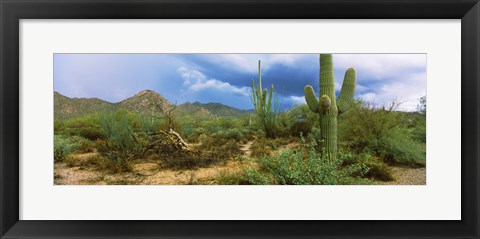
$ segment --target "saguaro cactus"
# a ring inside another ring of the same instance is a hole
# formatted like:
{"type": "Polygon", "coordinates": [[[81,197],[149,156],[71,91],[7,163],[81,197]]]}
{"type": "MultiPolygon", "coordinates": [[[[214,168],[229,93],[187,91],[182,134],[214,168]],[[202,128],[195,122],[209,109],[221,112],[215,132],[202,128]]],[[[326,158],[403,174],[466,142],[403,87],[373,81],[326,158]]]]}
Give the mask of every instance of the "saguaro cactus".
{"type": "Polygon", "coordinates": [[[305,97],[307,104],[312,111],[320,115],[320,122],[321,138],[320,142],[322,151],[325,155],[328,161],[332,164],[337,158],[337,116],[342,113],[346,112],[353,102],[354,91],[356,84],[356,72],[354,68],[348,68],[346,71],[343,83],[338,100],[336,99],[332,55],[330,54],[320,54],[320,74],[319,78],[320,84],[320,101],[317,97],[312,86],[308,85],[304,88],[305,97]]]}
{"type": "Polygon", "coordinates": [[[272,105],[273,94],[274,88],[273,84],[271,85],[270,90],[264,89],[262,88],[261,67],[261,63],[259,59],[258,64],[258,84],[256,87],[253,78],[252,81],[251,98],[258,117],[261,124],[265,131],[267,137],[271,138],[275,137],[275,118],[277,112],[274,105],[272,105]]]}

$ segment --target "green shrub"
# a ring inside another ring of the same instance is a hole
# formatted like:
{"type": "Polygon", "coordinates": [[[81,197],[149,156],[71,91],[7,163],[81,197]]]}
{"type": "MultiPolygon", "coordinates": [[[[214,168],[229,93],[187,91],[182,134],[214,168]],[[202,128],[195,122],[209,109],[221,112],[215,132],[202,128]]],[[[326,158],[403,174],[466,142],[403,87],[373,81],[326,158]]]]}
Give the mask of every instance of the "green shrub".
{"type": "Polygon", "coordinates": [[[231,138],[211,137],[206,137],[201,141],[201,145],[198,148],[199,150],[204,152],[204,156],[212,158],[215,161],[226,161],[224,160],[235,158],[243,153],[240,149],[236,140],[231,138]]]}
{"type": "Polygon", "coordinates": [[[62,135],[54,135],[54,160],[57,161],[63,161],[67,155],[73,153],[77,151],[79,145],[78,144],[73,142],[69,139],[66,137],[62,135]]]}
{"type": "Polygon", "coordinates": [[[142,131],[143,132],[148,133],[152,133],[156,132],[159,126],[159,121],[156,117],[152,116],[151,117],[143,116],[143,115],[139,117],[139,124],[142,131]]]}
{"type": "Polygon", "coordinates": [[[246,177],[243,172],[236,172],[232,173],[224,172],[220,172],[218,176],[216,178],[216,184],[219,185],[244,185],[249,183],[246,181],[246,177]]]}
{"type": "MultiPolygon", "coordinates": [[[[396,103],[392,103],[389,108],[381,108],[361,101],[357,101],[354,107],[340,118],[339,129],[339,136],[343,146],[345,146],[350,150],[356,154],[367,153],[383,159],[383,161],[392,164],[400,164],[409,166],[424,165],[426,156],[425,151],[425,146],[421,139],[425,134],[425,124],[415,124],[415,114],[403,112],[395,111],[396,103]],[[414,132],[418,132],[419,136],[417,138],[414,132]]],[[[422,116],[418,116],[420,121],[422,116]]]]}
{"type": "Polygon", "coordinates": [[[412,139],[405,130],[396,130],[391,132],[388,136],[382,139],[379,144],[378,154],[384,158],[386,162],[394,164],[400,164],[410,166],[414,166],[425,165],[426,157],[426,153],[425,148],[423,144],[412,139]]]}
{"type": "Polygon", "coordinates": [[[78,146],[77,148],[77,152],[82,153],[84,153],[93,152],[95,148],[95,143],[90,140],[87,139],[80,136],[71,136],[70,139],[70,141],[78,146]]]}
{"type": "Polygon", "coordinates": [[[293,123],[290,127],[288,132],[288,136],[300,137],[301,134],[306,135],[307,135],[311,132],[313,124],[303,120],[301,121],[297,121],[293,123]]]}
{"type": "Polygon", "coordinates": [[[273,152],[278,149],[289,144],[298,140],[298,138],[277,138],[273,139],[261,137],[255,140],[252,144],[250,148],[251,152],[251,157],[255,157],[272,156],[273,152]]]}
{"type": "Polygon", "coordinates": [[[113,111],[111,112],[104,112],[99,114],[99,117],[102,129],[106,137],[102,144],[98,144],[99,152],[105,157],[113,162],[118,166],[114,169],[121,170],[125,170],[127,165],[127,160],[138,154],[143,147],[136,135],[133,131],[128,119],[126,111],[113,111]]]}
{"type": "Polygon", "coordinates": [[[71,136],[79,136],[91,140],[104,139],[105,137],[102,131],[98,117],[91,115],[86,116],[78,117],[67,119],[69,120],[60,121],[55,124],[55,133],[59,134],[63,134],[71,136]]]}
{"type": "Polygon", "coordinates": [[[64,130],[65,126],[64,120],[63,120],[59,118],[55,118],[54,121],[54,132],[59,133],[60,133],[64,130]]]}
{"type": "Polygon", "coordinates": [[[211,135],[211,137],[216,138],[232,139],[238,142],[239,141],[245,136],[243,135],[247,133],[245,132],[247,131],[236,128],[232,128],[232,129],[223,130],[218,132],[211,135]]]}
{"type": "Polygon", "coordinates": [[[236,158],[238,156],[242,153],[234,140],[217,140],[215,145],[213,144],[213,140],[208,140],[208,143],[205,142],[194,150],[190,151],[180,151],[174,148],[163,148],[161,152],[155,154],[155,157],[162,161],[162,167],[176,169],[195,169],[201,167],[205,167],[216,164],[224,164],[227,160],[236,158]]]}
{"type": "Polygon", "coordinates": [[[251,184],[265,184],[298,185],[327,185],[350,184],[365,183],[366,181],[359,178],[355,178],[350,176],[356,173],[363,175],[366,170],[362,165],[352,165],[343,168],[341,167],[342,162],[338,161],[332,164],[328,163],[326,159],[321,158],[321,154],[317,152],[315,141],[308,145],[303,140],[301,150],[285,150],[282,154],[277,153],[272,156],[264,156],[258,160],[259,168],[251,168],[247,169],[245,174],[247,182],[251,184]]]}
{"type": "Polygon", "coordinates": [[[379,157],[373,156],[367,153],[353,154],[350,152],[339,150],[339,159],[341,159],[343,163],[343,166],[359,165],[366,170],[360,173],[358,172],[354,172],[350,176],[366,178],[378,180],[383,181],[393,181],[394,179],[391,170],[379,157]]]}
{"type": "Polygon", "coordinates": [[[422,143],[426,143],[426,117],[425,115],[421,115],[412,120],[414,123],[414,128],[413,126],[411,130],[412,136],[412,138],[422,143]]]}
{"type": "Polygon", "coordinates": [[[311,111],[306,104],[304,104],[299,106],[295,106],[290,110],[285,111],[279,115],[278,124],[278,136],[288,137],[291,136],[295,137],[299,137],[301,132],[304,135],[308,135],[311,131],[314,126],[318,126],[318,121],[319,115],[311,111]]]}
{"type": "Polygon", "coordinates": [[[317,144],[320,144],[320,142],[318,142],[321,138],[321,133],[319,128],[315,127],[314,126],[311,130],[311,131],[308,135],[308,139],[312,141],[316,141],[317,144]]]}
{"type": "Polygon", "coordinates": [[[270,155],[271,147],[267,142],[268,141],[264,138],[260,138],[256,140],[255,140],[251,146],[250,148],[251,152],[251,157],[262,157],[266,155],[270,155]]]}
{"type": "Polygon", "coordinates": [[[184,117],[188,119],[183,119],[179,120],[179,124],[181,125],[183,135],[188,138],[192,137],[195,133],[196,127],[196,122],[192,119],[191,119],[184,117]]]}
{"type": "Polygon", "coordinates": [[[172,169],[189,169],[189,170],[207,166],[219,162],[216,158],[209,157],[204,155],[201,151],[189,152],[181,151],[171,148],[165,147],[163,151],[158,153],[154,155],[154,159],[155,158],[162,162],[162,167],[172,169]]]}

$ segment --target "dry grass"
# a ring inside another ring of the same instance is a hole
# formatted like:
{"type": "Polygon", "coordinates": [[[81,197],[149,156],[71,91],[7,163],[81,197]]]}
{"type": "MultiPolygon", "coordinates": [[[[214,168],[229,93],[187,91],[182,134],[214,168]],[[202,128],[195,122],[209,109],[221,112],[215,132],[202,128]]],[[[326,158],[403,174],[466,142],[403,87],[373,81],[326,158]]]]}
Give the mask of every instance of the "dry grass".
{"type": "Polygon", "coordinates": [[[112,170],[110,166],[100,167],[104,160],[95,153],[90,153],[86,154],[78,154],[70,155],[68,162],[56,162],[54,169],[54,183],[57,185],[209,185],[218,184],[217,179],[222,172],[234,172],[241,168],[243,161],[237,160],[227,160],[221,165],[212,165],[191,169],[177,169],[165,168],[163,161],[148,159],[140,159],[131,161],[128,165],[129,170],[123,172],[112,170]]]}

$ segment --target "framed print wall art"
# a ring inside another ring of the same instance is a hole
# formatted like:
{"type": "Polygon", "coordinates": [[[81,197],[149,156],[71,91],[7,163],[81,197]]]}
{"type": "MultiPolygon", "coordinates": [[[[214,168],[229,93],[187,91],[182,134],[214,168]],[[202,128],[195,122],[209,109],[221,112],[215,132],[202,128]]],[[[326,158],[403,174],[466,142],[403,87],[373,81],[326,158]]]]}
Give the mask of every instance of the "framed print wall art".
{"type": "Polygon", "coordinates": [[[54,1],[2,1],[1,6],[1,184],[1,238],[58,237],[100,238],[193,237],[267,237],[372,238],[395,237],[418,238],[478,238],[478,120],[479,6],[477,1],[270,1],[54,1]]]}

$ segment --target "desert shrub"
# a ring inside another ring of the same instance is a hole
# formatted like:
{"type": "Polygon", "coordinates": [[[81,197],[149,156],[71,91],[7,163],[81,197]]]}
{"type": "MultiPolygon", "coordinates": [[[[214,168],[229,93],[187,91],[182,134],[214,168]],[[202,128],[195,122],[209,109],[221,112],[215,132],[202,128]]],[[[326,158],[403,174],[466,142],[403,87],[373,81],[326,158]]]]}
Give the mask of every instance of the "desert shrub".
{"type": "Polygon", "coordinates": [[[206,134],[201,134],[198,138],[199,141],[202,142],[206,141],[208,137],[206,134]]]}
{"type": "Polygon", "coordinates": [[[353,153],[347,151],[339,150],[338,155],[339,159],[343,162],[343,166],[359,165],[366,170],[360,173],[354,172],[350,176],[366,178],[378,180],[383,181],[393,181],[394,179],[390,168],[383,162],[381,158],[371,155],[367,153],[355,154],[351,154],[353,153]]]}
{"type": "Polygon", "coordinates": [[[277,153],[272,156],[267,156],[261,157],[258,161],[259,168],[250,168],[246,170],[245,175],[247,181],[251,184],[271,184],[304,185],[318,185],[349,184],[364,183],[367,182],[359,178],[355,178],[350,176],[356,173],[362,175],[366,170],[363,165],[351,165],[347,167],[341,167],[342,162],[338,161],[332,164],[328,163],[326,159],[322,159],[321,154],[317,152],[316,142],[307,145],[303,140],[302,147],[298,150],[286,150],[281,153],[277,153]]]}
{"type": "Polygon", "coordinates": [[[422,143],[426,143],[426,116],[424,115],[420,115],[411,120],[414,122],[414,125],[411,129],[412,138],[422,143]]]}
{"type": "Polygon", "coordinates": [[[201,133],[206,133],[211,134],[220,130],[222,130],[222,128],[217,124],[217,120],[213,119],[209,120],[205,120],[204,122],[202,122],[200,129],[201,127],[202,131],[201,133]]]}
{"type": "Polygon", "coordinates": [[[219,126],[223,129],[241,128],[243,125],[243,123],[241,119],[239,119],[231,117],[217,117],[215,121],[216,121],[219,126]]]}
{"type": "Polygon", "coordinates": [[[140,143],[132,129],[131,125],[129,124],[126,112],[122,111],[113,111],[111,112],[104,112],[99,114],[100,123],[104,134],[105,134],[106,138],[103,142],[97,146],[100,153],[108,159],[115,163],[117,165],[114,169],[121,170],[125,170],[127,165],[127,160],[137,154],[144,146],[140,143]]]}
{"type": "Polygon", "coordinates": [[[140,128],[142,132],[148,133],[152,133],[156,132],[159,126],[159,121],[155,116],[151,116],[147,117],[147,116],[142,115],[138,117],[139,124],[139,128],[140,128]]]}
{"type": "Polygon", "coordinates": [[[251,157],[271,156],[275,150],[277,150],[282,147],[298,140],[298,138],[291,138],[293,137],[283,138],[285,137],[280,138],[270,139],[271,138],[260,137],[255,140],[252,144],[250,149],[251,151],[251,157]]]}
{"type": "Polygon", "coordinates": [[[194,136],[197,125],[197,123],[192,118],[188,117],[185,117],[178,120],[180,125],[181,125],[182,130],[181,134],[186,137],[189,138],[193,136],[194,136]]]}
{"type": "Polygon", "coordinates": [[[156,155],[162,163],[162,167],[166,168],[177,169],[194,169],[202,167],[206,167],[211,165],[220,164],[224,164],[231,157],[238,155],[238,153],[231,153],[236,148],[238,148],[234,142],[230,142],[221,145],[215,150],[211,150],[207,151],[203,148],[199,150],[196,150],[189,152],[175,150],[171,150],[169,154],[167,150],[162,152],[156,155]]]}
{"type": "Polygon", "coordinates": [[[407,131],[398,129],[399,130],[392,131],[387,137],[383,138],[379,144],[378,154],[384,158],[386,162],[394,164],[400,164],[410,166],[419,166],[425,164],[426,157],[426,153],[425,148],[423,144],[414,140],[409,136],[407,131]]]}
{"type": "Polygon", "coordinates": [[[294,106],[291,110],[288,110],[279,114],[277,122],[277,131],[276,133],[277,137],[290,137],[288,136],[299,137],[300,135],[300,131],[304,135],[308,135],[311,131],[312,127],[318,126],[319,122],[319,118],[318,114],[311,111],[306,104],[298,106],[294,106]]]}
{"type": "Polygon", "coordinates": [[[419,139],[418,141],[412,133],[414,130],[409,128],[412,124],[410,113],[395,111],[395,109],[398,104],[394,102],[388,108],[380,107],[360,101],[357,101],[355,105],[345,114],[340,118],[339,129],[339,135],[341,146],[346,146],[348,149],[357,154],[366,153],[382,158],[384,162],[395,164],[401,164],[411,166],[425,163],[425,147],[419,139]]]}
{"type": "Polygon", "coordinates": [[[95,150],[95,143],[93,142],[92,141],[80,136],[71,136],[69,140],[73,143],[77,145],[77,152],[81,153],[85,153],[92,152],[95,150]]]}
{"type": "Polygon", "coordinates": [[[88,115],[90,116],[86,116],[71,118],[62,122],[57,124],[55,131],[56,133],[60,133],[72,136],[80,136],[89,140],[104,139],[105,137],[102,131],[98,117],[92,115],[88,115]]]}
{"type": "Polygon", "coordinates": [[[231,138],[207,137],[201,141],[201,145],[197,148],[202,151],[203,151],[205,155],[211,158],[215,159],[215,161],[221,161],[234,158],[242,154],[243,153],[240,149],[236,140],[231,138]]]}
{"type": "Polygon", "coordinates": [[[180,150],[172,144],[165,144],[151,156],[161,161],[164,168],[179,169],[193,169],[206,166],[225,163],[228,159],[234,159],[241,155],[243,152],[239,149],[237,141],[233,138],[223,137],[210,137],[203,134],[199,137],[200,145],[195,146],[189,150],[180,150]]]}
{"type": "Polygon", "coordinates": [[[57,161],[63,161],[67,155],[73,153],[77,151],[79,145],[78,144],[73,142],[68,138],[66,136],[60,135],[54,135],[54,160],[57,161]]]}
{"type": "Polygon", "coordinates": [[[271,155],[272,153],[272,151],[275,147],[275,145],[272,140],[271,140],[267,138],[259,138],[253,142],[250,149],[251,151],[251,157],[262,157],[266,155],[271,155]]]}
{"type": "Polygon", "coordinates": [[[230,128],[232,129],[223,130],[215,133],[210,136],[216,138],[232,139],[238,142],[239,141],[243,138],[246,133],[247,135],[247,131],[242,129],[234,128],[230,128]]]}
{"type": "Polygon", "coordinates": [[[314,127],[310,130],[312,131],[308,134],[307,135],[309,140],[313,140],[316,141],[317,144],[319,144],[321,139],[321,133],[319,128],[315,127],[314,127]]]}
{"type": "Polygon", "coordinates": [[[199,128],[203,128],[204,132],[202,133],[207,133],[212,134],[219,131],[224,130],[236,128],[242,128],[243,126],[242,120],[231,117],[216,117],[211,119],[203,121],[200,126],[199,128]]]}
{"type": "Polygon", "coordinates": [[[223,164],[226,162],[226,159],[222,156],[213,152],[206,152],[198,151],[190,155],[184,155],[176,156],[175,158],[171,157],[162,158],[163,166],[167,168],[178,169],[194,169],[203,167],[207,167],[212,165],[223,164]]]}
{"type": "Polygon", "coordinates": [[[290,127],[288,131],[288,136],[300,137],[301,134],[306,135],[307,135],[311,132],[313,124],[310,123],[306,121],[302,120],[303,121],[297,121],[293,123],[290,127]]]}
{"type": "Polygon", "coordinates": [[[291,113],[296,115],[300,115],[303,120],[307,123],[315,127],[319,127],[319,114],[312,111],[310,109],[307,104],[301,104],[303,105],[296,106],[292,108],[291,113]]]}
{"type": "Polygon", "coordinates": [[[399,112],[393,111],[398,104],[394,103],[387,109],[376,106],[370,103],[366,103],[360,100],[355,103],[353,107],[342,116],[339,121],[339,137],[341,141],[347,142],[349,148],[357,152],[361,152],[366,149],[374,149],[379,146],[379,141],[387,136],[390,131],[400,126],[403,122],[403,115],[399,112]]]}
{"type": "Polygon", "coordinates": [[[236,172],[228,172],[222,171],[216,176],[216,181],[218,185],[244,185],[249,184],[246,178],[247,178],[244,171],[236,172]]]}
{"type": "Polygon", "coordinates": [[[58,134],[59,133],[60,133],[64,130],[65,126],[64,120],[63,120],[59,118],[55,118],[54,121],[54,132],[58,134]]]}

